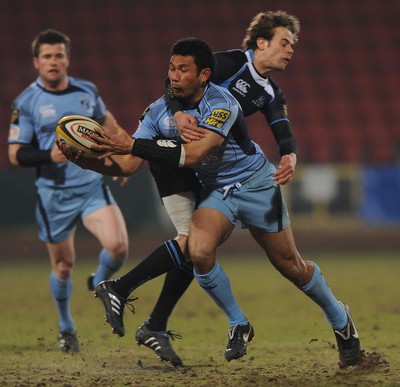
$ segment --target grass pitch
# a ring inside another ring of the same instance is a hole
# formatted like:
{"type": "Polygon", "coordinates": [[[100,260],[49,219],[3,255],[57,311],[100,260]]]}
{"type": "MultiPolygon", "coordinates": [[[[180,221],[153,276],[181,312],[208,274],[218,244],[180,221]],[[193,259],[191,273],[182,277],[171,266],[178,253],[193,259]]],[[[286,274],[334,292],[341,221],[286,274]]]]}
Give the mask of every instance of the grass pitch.
{"type": "MultiPolygon", "coordinates": [[[[248,348],[247,357],[227,363],[223,356],[227,340],[228,325],[225,318],[195,281],[170,318],[169,328],[182,334],[184,340],[174,340],[173,345],[186,367],[174,368],[158,360],[150,349],[134,344],[135,330],[150,313],[161,288],[162,277],[146,284],[133,293],[140,298],[135,302],[136,314],[125,311],[126,336],[121,338],[111,334],[111,328],[104,321],[102,304],[86,289],[86,278],[96,265],[95,261],[78,260],[74,275],[74,290],[72,308],[81,344],[81,353],[73,355],[63,354],[58,349],[56,312],[49,290],[49,261],[1,263],[0,280],[1,285],[0,386],[267,386],[330,386],[334,385],[369,386],[373,385],[388,386],[400,385],[400,323],[399,288],[400,260],[397,253],[347,255],[342,253],[337,256],[309,257],[318,263],[336,296],[350,305],[367,360],[363,365],[341,370],[338,366],[338,358],[334,336],[320,309],[316,305],[276,272],[263,256],[234,257],[221,259],[221,263],[230,277],[234,292],[240,304],[255,328],[255,338],[248,348]]],[[[131,260],[120,272],[124,273],[134,265],[131,260]]]]}

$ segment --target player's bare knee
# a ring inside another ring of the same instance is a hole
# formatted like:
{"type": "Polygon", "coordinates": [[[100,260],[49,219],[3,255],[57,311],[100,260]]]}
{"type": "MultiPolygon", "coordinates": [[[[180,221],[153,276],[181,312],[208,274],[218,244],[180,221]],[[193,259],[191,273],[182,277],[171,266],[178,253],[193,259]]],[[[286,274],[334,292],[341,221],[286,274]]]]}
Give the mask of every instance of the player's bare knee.
{"type": "Polygon", "coordinates": [[[71,276],[73,268],[73,265],[67,262],[63,261],[58,261],[55,267],[56,276],[62,280],[66,280],[67,279],[71,276]]]}
{"type": "Polygon", "coordinates": [[[128,254],[128,242],[126,241],[121,240],[111,246],[107,250],[111,257],[116,260],[125,260],[128,254]]]}
{"type": "Polygon", "coordinates": [[[210,272],[213,268],[215,264],[215,259],[213,254],[207,254],[203,253],[194,251],[193,253],[191,250],[191,260],[194,266],[197,273],[200,274],[206,274],[210,272]]]}

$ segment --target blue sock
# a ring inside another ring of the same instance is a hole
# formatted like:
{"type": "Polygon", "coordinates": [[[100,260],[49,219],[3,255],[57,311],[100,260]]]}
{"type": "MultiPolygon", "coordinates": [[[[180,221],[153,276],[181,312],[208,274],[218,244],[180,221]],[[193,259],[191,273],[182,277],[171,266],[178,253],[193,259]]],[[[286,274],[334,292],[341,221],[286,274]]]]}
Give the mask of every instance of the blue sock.
{"type": "Polygon", "coordinates": [[[50,288],[57,307],[59,318],[59,327],[60,331],[67,331],[71,332],[75,330],[75,325],[70,313],[70,302],[72,291],[72,281],[71,277],[64,281],[59,279],[55,276],[54,272],[51,272],[50,279],[50,288]]]}
{"type": "Polygon", "coordinates": [[[95,275],[93,279],[93,285],[96,286],[102,281],[108,279],[121,268],[125,261],[125,259],[119,260],[112,258],[104,247],[100,253],[99,260],[99,264],[96,270],[95,275]]]}
{"type": "Polygon", "coordinates": [[[301,289],[308,296],[322,308],[328,321],[334,329],[342,329],[347,323],[347,315],[344,309],[338,302],[331,291],[317,264],[313,262],[314,270],[313,276],[309,283],[301,289]]]}
{"type": "Polygon", "coordinates": [[[241,325],[247,325],[248,321],[246,317],[240,308],[235,299],[232,292],[229,279],[218,262],[217,262],[212,270],[206,274],[197,274],[194,268],[193,272],[200,285],[210,296],[219,307],[225,314],[229,322],[230,326],[241,325]]]}

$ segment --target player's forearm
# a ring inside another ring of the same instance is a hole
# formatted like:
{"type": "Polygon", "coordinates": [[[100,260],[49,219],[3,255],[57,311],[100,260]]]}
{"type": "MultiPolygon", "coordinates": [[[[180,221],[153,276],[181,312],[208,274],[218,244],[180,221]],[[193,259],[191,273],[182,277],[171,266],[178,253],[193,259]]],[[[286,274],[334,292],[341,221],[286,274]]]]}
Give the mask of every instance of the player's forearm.
{"type": "Polygon", "coordinates": [[[286,120],[282,120],[274,123],[271,126],[274,136],[279,148],[279,152],[281,156],[287,155],[291,153],[298,153],[298,145],[297,141],[293,135],[289,122],[286,120]]]}
{"type": "Polygon", "coordinates": [[[145,160],[170,166],[181,167],[192,167],[196,165],[208,155],[212,149],[207,150],[203,147],[197,146],[198,142],[183,145],[173,140],[159,140],[139,139],[135,139],[131,153],[135,156],[139,157],[145,160]]]}
{"type": "MultiPolygon", "coordinates": [[[[23,146],[19,148],[15,154],[15,160],[18,165],[22,167],[34,167],[38,166],[52,163],[51,154],[51,150],[39,150],[39,149],[26,146],[23,146]]],[[[13,158],[10,159],[14,165],[13,158]]]]}
{"type": "Polygon", "coordinates": [[[170,166],[177,166],[181,167],[185,166],[185,150],[183,146],[176,141],[172,140],[161,140],[139,139],[135,139],[133,145],[131,152],[133,156],[139,157],[145,160],[170,166]]]}
{"type": "Polygon", "coordinates": [[[115,155],[103,159],[93,158],[85,158],[75,161],[75,163],[84,169],[89,169],[107,176],[129,176],[135,173],[139,169],[143,162],[143,160],[137,158],[130,155],[115,155]]]}
{"type": "Polygon", "coordinates": [[[295,136],[288,136],[288,137],[280,139],[278,143],[279,148],[279,152],[281,156],[288,155],[293,154],[291,153],[297,154],[298,150],[298,145],[297,140],[293,137],[295,136]]]}

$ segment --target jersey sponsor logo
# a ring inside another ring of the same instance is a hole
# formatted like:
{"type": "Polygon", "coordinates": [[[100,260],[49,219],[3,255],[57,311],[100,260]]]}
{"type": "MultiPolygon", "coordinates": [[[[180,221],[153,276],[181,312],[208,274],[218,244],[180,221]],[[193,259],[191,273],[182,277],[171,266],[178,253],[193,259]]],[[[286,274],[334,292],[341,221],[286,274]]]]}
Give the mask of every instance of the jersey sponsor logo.
{"type": "Polygon", "coordinates": [[[283,111],[285,116],[287,117],[288,115],[287,106],[285,103],[283,106],[283,111]]]}
{"type": "Polygon", "coordinates": [[[8,139],[11,140],[18,140],[20,131],[20,128],[18,126],[12,125],[11,125],[9,129],[9,134],[8,139]]]}
{"type": "Polygon", "coordinates": [[[240,80],[236,81],[235,86],[232,88],[236,91],[241,95],[244,96],[246,95],[250,86],[250,84],[244,80],[242,79],[238,79],[240,80]]]}
{"type": "Polygon", "coordinates": [[[11,124],[18,124],[19,118],[19,110],[17,109],[13,109],[12,111],[11,120],[11,124]]]}
{"type": "Polygon", "coordinates": [[[231,112],[227,110],[223,109],[214,109],[211,113],[211,115],[203,122],[206,124],[210,126],[218,128],[222,128],[226,121],[227,121],[231,114],[231,112]]]}
{"type": "Polygon", "coordinates": [[[42,118],[43,119],[51,117],[55,117],[57,115],[55,106],[51,104],[50,105],[46,105],[42,106],[39,108],[39,112],[42,118]]]}
{"type": "Polygon", "coordinates": [[[156,142],[158,146],[166,148],[176,148],[178,145],[176,141],[172,140],[157,140],[156,142]]]}

